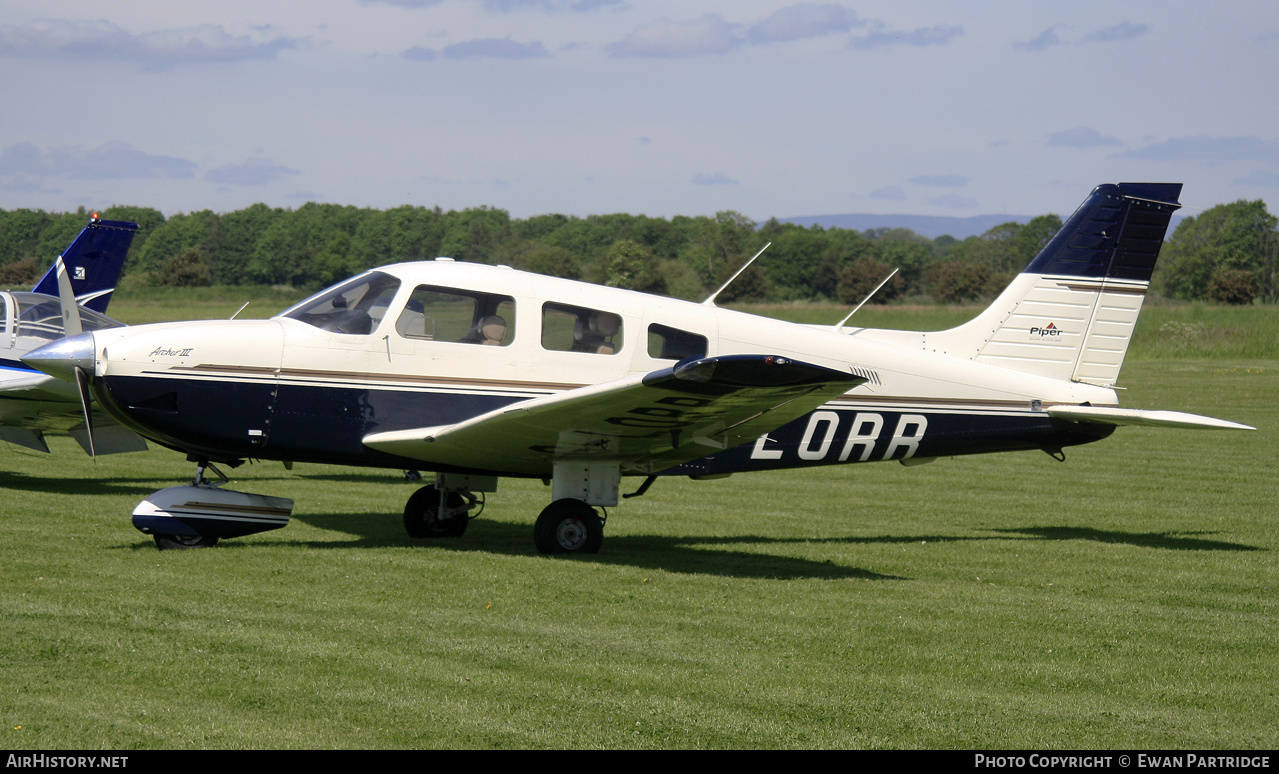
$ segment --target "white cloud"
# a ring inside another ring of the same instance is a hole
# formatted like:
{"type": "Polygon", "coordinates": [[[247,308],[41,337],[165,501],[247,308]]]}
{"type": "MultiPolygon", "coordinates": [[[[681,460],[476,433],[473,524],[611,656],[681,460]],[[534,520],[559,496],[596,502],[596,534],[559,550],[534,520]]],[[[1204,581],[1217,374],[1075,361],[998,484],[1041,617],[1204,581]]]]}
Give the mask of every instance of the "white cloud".
{"type": "Polygon", "coordinates": [[[727,22],[717,14],[705,14],[697,20],[674,22],[664,18],[638,28],[625,38],[608,46],[611,55],[617,57],[642,57],[673,58],[725,54],[741,45],[740,25],[727,22]]]}
{"type": "Polygon", "coordinates": [[[853,38],[850,42],[850,47],[857,49],[866,49],[900,45],[919,47],[945,44],[962,34],[962,28],[954,25],[939,25],[917,28],[911,31],[901,31],[889,29],[881,23],[876,23],[873,29],[865,35],[853,38]]]}
{"type": "Polygon", "coordinates": [[[220,25],[206,24],[189,28],[133,33],[105,20],[88,21],[44,20],[19,25],[11,24],[0,25],[0,56],[27,58],[70,58],[107,61],[121,61],[139,65],[146,71],[166,70],[178,65],[215,62],[228,62],[275,58],[280,51],[296,47],[300,39],[276,35],[255,37],[231,35],[220,25]]]}
{"type": "Polygon", "coordinates": [[[1146,34],[1151,30],[1148,24],[1135,24],[1127,20],[1117,25],[1093,32],[1085,37],[1085,42],[1108,42],[1130,40],[1146,34]]]}
{"type": "Polygon", "coordinates": [[[1064,45],[1064,43],[1059,37],[1055,31],[1063,25],[1053,25],[1043,32],[1034,38],[1028,41],[1014,43],[1014,47],[1020,50],[1032,52],[1038,52],[1057,45],[1064,45]]]}
{"type": "Polygon", "coordinates": [[[74,180],[113,180],[139,178],[185,179],[194,177],[197,167],[193,162],[170,156],[148,154],[124,143],[109,142],[88,150],[82,146],[61,146],[43,150],[28,141],[8,146],[0,151],[0,177],[59,177],[74,180]]]}
{"type": "Polygon", "coordinates": [[[968,178],[964,176],[956,174],[951,174],[947,175],[932,175],[918,176],[910,179],[910,182],[914,184],[937,187],[964,187],[968,182],[968,178]]]}
{"type": "Polygon", "coordinates": [[[884,200],[905,200],[907,197],[903,189],[898,186],[887,186],[875,190],[870,194],[870,198],[884,200]]]}
{"type": "Polygon", "coordinates": [[[1116,146],[1123,145],[1122,141],[1115,137],[1101,134],[1098,130],[1087,127],[1080,127],[1053,133],[1048,136],[1048,144],[1052,146],[1080,148],[1089,148],[1107,146],[1116,146]]]}
{"type": "Polygon", "coordinates": [[[443,49],[443,56],[453,60],[488,58],[513,60],[550,57],[549,53],[540,41],[522,43],[507,39],[486,39],[466,41],[449,45],[443,49]]]}
{"type": "Polygon", "coordinates": [[[817,37],[840,32],[847,32],[860,23],[855,12],[842,6],[831,4],[818,4],[805,2],[779,10],[751,28],[748,35],[752,43],[766,43],[796,40],[817,37]]]}
{"type": "Polygon", "coordinates": [[[722,173],[717,172],[715,173],[699,173],[694,175],[693,180],[694,184],[701,185],[738,185],[739,181],[728,176],[722,173]]]}
{"type": "Polygon", "coordinates": [[[954,194],[949,194],[931,199],[930,203],[937,206],[954,209],[974,209],[978,207],[979,203],[975,198],[954,194]]]}
{"type": "Polygon", "coordinates": [[[285,176],[301,174],[298,170],[276,165],[268,158],[253,157],[240,164],[229,164],[209,171],[204,177],[211,182],[230,185],[249,186],[260,185],[280,179],[285,176]]]}
{"type": "Polygon", "coordinates": [[[1233,161],[1259,161],[1279,165],[1279,142],[1253,137],[1224,137],[1196,136],[1190,137],[1173,138],[1123,153],[1122,158],[1162,161],[1200,161],[1214,163],[1233,161]]]}

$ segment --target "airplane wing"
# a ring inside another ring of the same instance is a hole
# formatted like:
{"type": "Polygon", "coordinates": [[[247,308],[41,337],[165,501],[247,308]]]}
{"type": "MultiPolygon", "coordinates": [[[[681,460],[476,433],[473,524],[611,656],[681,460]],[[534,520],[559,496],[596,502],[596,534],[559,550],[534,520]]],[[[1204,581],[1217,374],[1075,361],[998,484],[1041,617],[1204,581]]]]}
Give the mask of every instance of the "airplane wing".
{"type": "Polygon", "coordinates": [[[1215,418],[1175,411],[1128,409],[1115,407],[1071,406],[1050,406],[1046,410],[1050,416],[1077,422],[1085,422],[1116,425],[1136,425],[1166,427],[1185,429],[1216,429],[1255,430],[1254,427],[1215,418]]]}
{"type": "Polygon", "coordinates": [[[863,382],[864,378],[828,368],[770,355],[732,355],[686,361],[658,371],[513,404],[454,425],[374,433],[362,439],[366,447],[427,463],[527,475],[549,475],[555,460],[619,461],[625,471],[654,472],[744,443],[801,416],[863,382]]]}

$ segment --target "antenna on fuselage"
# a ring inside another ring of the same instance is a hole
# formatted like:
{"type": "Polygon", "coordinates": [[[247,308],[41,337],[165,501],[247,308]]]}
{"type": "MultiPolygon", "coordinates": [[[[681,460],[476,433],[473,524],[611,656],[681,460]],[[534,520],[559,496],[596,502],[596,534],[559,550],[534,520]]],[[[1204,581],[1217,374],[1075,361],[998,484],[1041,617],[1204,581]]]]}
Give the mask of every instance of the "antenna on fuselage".
{"type": "Polygon", "coordinates": [[[771,245],[771,241],[763,246],[756,254],[735,272],[729,280],[725,283],[702,303],[709,306],[715,306],[714,301],[717,296],[725,289],[771,245]]]}
{"type": "Polygon", "coordinates": [[[844,318],[838,324],[833,327],[836,332],[840,332],[847,321],[866,303],[900,270],[895,267],[891,273],[883,280],[844,318]]]}

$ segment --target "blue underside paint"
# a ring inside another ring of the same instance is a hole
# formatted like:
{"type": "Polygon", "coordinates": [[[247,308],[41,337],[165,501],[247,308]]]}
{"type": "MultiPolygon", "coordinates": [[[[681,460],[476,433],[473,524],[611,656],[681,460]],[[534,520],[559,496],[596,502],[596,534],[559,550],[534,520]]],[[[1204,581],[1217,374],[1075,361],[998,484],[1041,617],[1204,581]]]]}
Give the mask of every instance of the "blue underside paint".
{"type": "MultiPolygon", "coordinates": [[[[94,383],[99,397],[120,421],[159,443],[211,460],[250,458],[394,468],[419,468],[421,462],[368,449],[361,441],[368,433],[453,424],[522,399],[518,397],[467,393],[351,388],[109,376],[94,383]]],[[[926,409],[827,406],[769,433],[768,438],[758,449],[754,441],[661,472],[665,475],[701,475],[891,459],[941,457],[1001,451],[1062,448],[1108,437],[1114,428],[1052,420],[1044,412],[949,412],[926,409]]],[[[442,470],[507,475],[502,470],[442,470]]]]}

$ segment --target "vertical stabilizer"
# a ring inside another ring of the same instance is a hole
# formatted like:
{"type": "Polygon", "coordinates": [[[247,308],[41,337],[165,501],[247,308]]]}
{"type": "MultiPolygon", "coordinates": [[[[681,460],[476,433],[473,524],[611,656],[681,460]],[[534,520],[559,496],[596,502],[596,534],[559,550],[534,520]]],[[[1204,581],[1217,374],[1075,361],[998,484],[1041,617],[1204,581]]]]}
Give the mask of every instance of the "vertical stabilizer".
{"type": "MultiPolygon", "coordinates": [[[[112,293],[121,273],[124,262],[138,225],[130,222],[102,220],[95,216],[63,253],[61,258],[71,283],[72,291],[79,304],[93,311],[105,314],[112,293]]],[[[54,265],[33,288],[33,292],[58,297],[56,260],[54,265]]]]}
{"type": "Polygon", "coordinates": [[[1116,383],[1172,213],[1178,208],[1181,184],[1123,183],[1098,186],[1042,251],[985,312],[961,327],[925,335],[925,348],[1030,373],[1106,386],[1116,383]]]}

